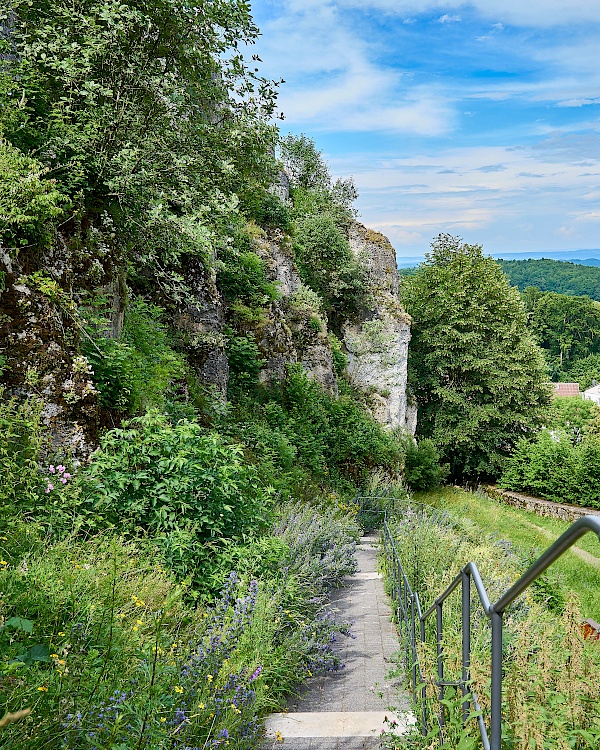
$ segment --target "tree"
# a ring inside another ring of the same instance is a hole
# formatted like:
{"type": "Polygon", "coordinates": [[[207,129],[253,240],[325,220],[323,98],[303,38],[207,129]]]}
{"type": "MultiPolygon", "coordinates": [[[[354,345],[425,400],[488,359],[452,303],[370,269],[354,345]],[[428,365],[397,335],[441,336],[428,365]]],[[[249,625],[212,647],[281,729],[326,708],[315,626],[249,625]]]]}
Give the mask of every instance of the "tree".
{"type": "Polygon", "coordinates": [[[481,246],[464,244],[459,238],[441,234],[432,244],[432,250],[416,274],[404,278],[402,289],[405,308],[413,318],[412,340],[409,349],[409,381],[419,406],[418,435],[433,440],[450,467],[452,478],[495,476],[503,461],[519,438],[526,434],[542,421],[549,398],[543,357],[527,331],[525,311],[517,290],[511,287],[500,268],[492,258],[484,256],[481,246]]]}
{"type": "Polygon", "coordinates": [[[600,352],[600,304],[585,296],[569,296],[547,291],[534,300],[530,315],[530,327],[543,349],[547,350],[549,357],[553,363],[562,368],[571,360],[581,359],[600,352]]]}

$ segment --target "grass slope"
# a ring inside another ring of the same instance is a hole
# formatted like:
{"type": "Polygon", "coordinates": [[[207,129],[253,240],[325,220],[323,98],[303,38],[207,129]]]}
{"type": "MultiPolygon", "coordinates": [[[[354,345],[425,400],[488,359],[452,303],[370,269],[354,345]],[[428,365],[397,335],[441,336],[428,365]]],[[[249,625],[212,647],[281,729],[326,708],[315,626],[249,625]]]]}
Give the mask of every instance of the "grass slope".
{"type": "MultiPolygon", "coordinates": [[[[445,509],[455,517],[472,522],[484,535],[494,535],[510,541],[518,552],[525,558],[535,559],[561,535],[571,524],[559,520],[540,516],[508,506],[477,493],[468,492],[455,488],[446,487],[435,491],[415,494],[415,500],[421,503],[445,509]]],[[[550,570],[563,591],[575,591],[580,597],[582,614],[600,621],[600,564],[593,564],[584,560],[571,549],[553,565],[550,570]]],[[[579,540],[576,547],[600,559],[600,543],[591,533],[579,540]]]]}

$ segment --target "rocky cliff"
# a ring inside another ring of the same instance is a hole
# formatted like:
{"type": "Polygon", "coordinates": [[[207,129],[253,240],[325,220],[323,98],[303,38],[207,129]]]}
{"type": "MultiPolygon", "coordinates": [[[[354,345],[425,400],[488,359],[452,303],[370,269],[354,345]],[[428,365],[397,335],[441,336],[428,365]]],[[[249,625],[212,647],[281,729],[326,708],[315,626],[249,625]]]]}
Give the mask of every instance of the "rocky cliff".
{"type": "MultiPolygon", "coordinates": [[[[278,287],[277,298],[270,301],[260,319],[234,324],[256,343],[262,361],[258,381],[268,385],[284,379],[289,365],[298,365],[334,397],[338,392],[338,377],[343,376],[366,394],[369,407],[376,420],[391,429],[402,428],[414,433],[417,413],[407,398],[407,357],[411,323],[398,298],[399,279],[394,250],[387,238],[353,221],[349,226],[348,239],[354,258],[367,269],[368,303],[354,319],[344,322],[337,332],[342,344],[331,332],[326,315],[320,309],[318,296],[302,283],[295,261],[291,238],[281,229],[253,227],[252,251],[261,259],[267,279],[278,287]],[[348,358],[345,372],[336,364],[331,342],[348,358]]],[[[115,423],[115,413],[102,413],[90,365],[79,349],[83,332],[77,316],[77,284],[71,294],[66,290],[68,269],[60,269],[50,257],[43,263],[49,274],[25,275],[5,256],[2,263],[4,288],[0,293],[2,350],[5,360],[4,382],[8,395],[41,397],[45,404],[42,416],[55,444],[66,445],[77,456],[84,459],[94,449],[100,429],[115,423]]],[[[187,360],[200,381],[222,400],[226,400],[230,373],[226,345],[226,324],[232,314],[216,283],[216,268],[193,260],[185,269],[186,283],[193,294],[169,313],[171,325],[177,332],[187,360]]],[[[117,338],[122,330],[127,291],[120,288],[118,279],[106,279],[106,297],[112,299],[112,312],[103,336],[117,338]]],[[[282,178],[275,189],[280,199],[289,201],[288,183],[282,178]]]]}
{"type": "Polygon", "coordinates": [[[373,414],[379,422],[391,428],[404,428],[414,434],[416,426],[416,408],[407,397],[407,362],[410,337],[410,318],[405,312],[399,300],[399,279],[394,248],[385,236],[356,223],[350,229],[350,246],[354,254],[368,268],[371,303],[360,321],[348,322],[343,326],[343,339],[348,355],[348,376],[352,383],[371,394],[373,414]]]}

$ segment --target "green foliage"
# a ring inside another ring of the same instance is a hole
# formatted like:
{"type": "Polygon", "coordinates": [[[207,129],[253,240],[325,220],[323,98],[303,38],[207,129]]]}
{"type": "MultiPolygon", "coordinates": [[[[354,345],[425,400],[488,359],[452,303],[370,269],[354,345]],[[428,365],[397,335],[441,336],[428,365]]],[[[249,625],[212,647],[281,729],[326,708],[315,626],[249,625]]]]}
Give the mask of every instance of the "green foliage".
{"type": "Polygon", "coordinates": [[[317,150],[314,140],[303,134],[296,136],[290,134],[279,141],[280,157],[286,171],[289,176],[291,186],[323,193],[328,191],[331,186],[331,178],[328,167],[322,156],[322,152],[317,150]]]}
{"type": "Polygon", "coordinates": [[[548,292],[531,298],[529,312],[529,326],[540,345],[546,352],[551,366],[556,370],[567,366],[571,362],[600,352],[600,305],[589,298],[580,296],[576,297],[548,292]]]}
{"type": "Polygon", "coordinates": [[[351,391],[343,388],[337,399],[322,390],[320,385],[309,379],[300,368],[292,368],[286,380],[277,389],[260,391],[251,399],[239,401],[230,430],[237,439],[242,440],[251,448],[264,481],[271,484],[285,495],[297,496],[303,494],[305,487],[308,498],[315,495],[314,484],[329,485],[344,493],[352,493],[354,487],[364,479],[372,469],[380,467],[391,474],[399,474],[402,465],[405,449],[401,436],[386,431],[370,416],[351,391]]]}
{"type": "Polygon", "coordinates": [[[406,453],[404,471],[405,480],[409,488],[416,491],[430,490],[440,485],[447,473],[447,467],[440,466],[440,455],[433,441],[425,438],[417,442],[410,438],[406,441],[406,453]]]}
{"type": "Polygon", "coordinates": [[[568,370],[563,370],[560,374],[560,380],[564,382],[578,382],[581,390],[586,390],[594,385],[594,381],[600,384],[600,354],[591,354],[580,359],[571,360],[568,364],[568,370]]]}
{"type": "Polygon", "coordinates": [[[102,534],[85,540],[72,537],[31,547],[24,557],[14,553],[18,536],[30,531],[31,523],[16,522],[0,540],[2,552],[0,618],[0,693],[9,712],[29,705],[33,716],[2,730],[2,747],[11,750],[64,745],[71,750],[87,747],[90,732],[103,747],[171,747],[174,730],[186,747],[228,742],[242,750],[257,746],[261,716],[279,707],[301,678],[340,668],[340,658],[331,648],[332,639],[347,628],[323,613],[324,594],[357,569],[353,553],[359,530],[351,520],[338,513],[294,506],[282,509],[275,527],[264,537],[226,549],[219,561],[224,590],[208,608],[190,605],[190,591],[178,586],[151,545],[102,534]]]}
{"type": "Polygon", "coordinates": [[[217,265],[217,284],[228,302],[240,301],[251,307],[260,307],[268,304],[279,297],[277,286],[273,283],[268,281],[265,274],[264,263],[252,249],[250,238],[247,231],[238,228],[235,233],[233,242],[220,250],[217,265]]]}
{"type": "Polygon", "coordinates": [[[328,213],[305,216],[297,220],[295,226],[296,240],[294,245],[299,271],[303,282],[323,299],[325,311],[343,320],[353,316],[365,302],[366,269],[352,255],[347,238],[333,216],[328,213]]]}
{"type": "Polygon", "coordinates": [[[53,226],[64,211],[66,200],[56,187],[56,180],[45,177],[49,170],[36,160],[25,155],[0,136],[0,247],[8,248],[13,254],[17,253],[20,247],[28,245],[43,245],[49,243],[53,235],[53,226]]]}
{"type": "Polygon", "coordinates": [[[129,534],[140,532],[149,534],[162,550],[170,565],[181,576],[201,573],[201,562],[207,551],[205,545],[217,544],[224,538],[240,538],[257,533],[268,519],[269,491],[260,485],[256,470],[243,461],[242,446],[227,444],[219,434],[206,432],[197,424],[183,420],[174,426],[164,417],[154,412],[122,424],[124,428],[109,431],[101,440],[101,448],[89,470],[89,497],[102,523],[112,525],[129,534]]]}
{"type": "MultiPolygon", "coordinates": [[[[63,231],[96,252],[99,259],[154,279],[164,294],[177,301],[190,292],[185,273],[186,261],[195,256],[207,261],[226,234],[222,225],[238,213],[238,193],[262,194],[277,171],[273,151],[277,131],[266,122],[274,110],[276,84],[259,76],[255,64],[245,60],[240,50],[259,36],[246,2],[218,0],[200,11],[178,0],[142,0],[126,3],[116,0],[84,0],[73,5],[65,0],[10,0],[0,12],[0,21],[10,26],[10,41],[5,38],[0,77],[0,127],[6,141],[26,154],[35,153],[44,169],[51,169],[58,190],[72,198],[77,210],[63,231]],[[106,215],[114,225],[99,248],[92,237],[106,215]]],[[[25,199],[31,192],[53,218],[57,194],[34,166],[22,165],[31,171],[32,181],[19,187],[25,199]]],[[[266,214],[275,217],[278,209],[266,198],[266,214]]]]}
{"type": "Polygon", "coordinates": [[[284,231],[288,231],[291,227],[291,210],[279,197],[268,190],[257,190],[251,195],[242,195],[240,207],[241,211],[249,218],[261,226],[278,228],[284,231]]]}
{"type": "MultiPolygon", "coordinates": [[[[600,716],[593,675],[600,664],[600,654],[595,642],[582,640],[581,616],[576,595],[565,590],[558,581],[546,577],[509,609],[504,619],[503,648],[503,740],[508,747],[542,747],[554,750],[565,747],[581,750],[597,746],[600,739],[600,716]]],[[[391,525],[397,551],[408,578],[418,592],[423,610],[428,608],[468,561],[476,562],[491,601],[496,601],[526,569],[528,560],[517,553],[509,538],[500,538],[487,512],[480,513],[481,523],[473,523],[463,500],[467,494],[449,490],[443,493],[454,498],[441,511],[415,504],[406,506],[391,525]]],[[[429,618],[425,626],[425,643],[419,646],[418,653],[423,682],[419,688],[416,714],[420,715],[422,687],[428,711],[428,736],[420,736],[418,724],[411,736],[388,740],[393,747],[435,750],[481,747],[477,720],[478,712],[471,710],[467,725],[462,724],[462,698],[446,687],[443,708],[445,724],[442,734],[439,725],[439,690],[436,679],[439,661],[435,632],[435,618],[429,618]]],[[[490,709],[491,630],[473,609],[471,634],[471,689],[476,694],[487,725],[490,709]]],[[[449,682],[461,680],[461,623],[460,592],[456,592],[444,603],[444,679],[449,682]]],[[[481,509],[479,498],[470,495],[473,507],[481,509]]],[[[392,576],[391,560],[387,560],[387,576],[392,576]]],[[[511,528],[521,526],[512,518],[511,528]]]]}
{"type": "Polygon", "coordinates": [[[40,416],[43,402],[36,400],[30,400],[20,403],[15,398],[5,399],[3,388],[0,388],[0,462],[2,466],[2,480],[0,484],[0,516],[12,516],[17,508],[29,508],[38,501],[42,485],[38,464],[40,452],[43,442],[40,416]]]}
{"type": "Polygon", "coordinates": [[[499,484],[505,488],[529,493],[556,502],[563,502],[600,509],[600,438],[597,434],[589,433],[573,445],[571,434],[554,430],[542,430],[534,441],[523,439],[518,443],[513,454],[508,460],[499,484]]]}
{"type": "Polygon", "coordinates": [[[148,303],[143,298],[139,297],[131,301],[126,310],[123,331],[117,339],[107,337],[109,321],[101,315],[88,310],[88,336],[83,339],[83,349],[94,371],[93,380],[100,393],[100,401],[103,406],[133,415],[152,407],[165,408],[173,381],[185,378],[186,370],[183,357],[171,348],[167,329],[163,322],[164,310],[148,303]]]}
{"type": "Polygon", "coordinates": [[[568,434],[573,443],[580,442],[582,436],[600,422],[600,409],[596,403],[589,400],[585,400],[580,397],[557,397],[552,400],[547,419],[547,427],[562,431],[568,434]]]}
{"type": "Polygon", "coordinates": [[[334,371],[339,378],[342,375],[348,364],[348,359],[343,350],[341,341],[332,333],[328,335],[332,354],[334,371]]]}
{"type": "Polygon", "coordinates": [[[467,245],[448,235],[440,235],[426,261],[414,276],[405,277],[402,286],[403,302],[413,321],[411,345],[409,349],[409,380],[419,406],[418,438],[432,438],[444,461],[449,463],[452,477],[492,475],[497,473],[504,457],[522,434],[535,427],[542,419],[549,395],[544,384],[546,377],[542,357],[526,329],[526,316],[517,291],[511,288],[499,267],[491,258],[484,256],[481,247],[467,245]]]}
{"type": "Polygon", "coordinates": [[[236,335],[234,329],[228,328],[225,332],[227,339],[227,344],[226,348],[229,366],[229,373],[228,392],[232,397],[242,393],[246,393],[258,384],[258,377],[265,360],[261,359],[258,347],[254,339],[250,336],[236,335]]]}
{"type": "Polygon", "coordinates": [[[544,292],[554,292],[565,295],[574,296],[587,296],[600,301],[600,268],[563,261],[547,259],[528,259],[526,260],[498,260],[499,264],[511,283],[517,286],[521,292],[531,286],[535,287],[544,292]]]}

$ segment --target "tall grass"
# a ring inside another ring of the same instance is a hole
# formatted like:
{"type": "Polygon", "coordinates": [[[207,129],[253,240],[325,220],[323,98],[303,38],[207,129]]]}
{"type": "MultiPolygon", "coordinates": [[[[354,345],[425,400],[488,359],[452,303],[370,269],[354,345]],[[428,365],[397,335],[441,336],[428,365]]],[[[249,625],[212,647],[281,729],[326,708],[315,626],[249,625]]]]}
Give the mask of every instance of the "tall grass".
{"type": "MultiPolygon", "coordinates": [[[[600,688],[597,677],[600,667],[600,648],[597,642],[584,641],[581,631],[582,618],[577,594],[565,594],[561,613],[552,612],[538,589],[530,589],[506,612],[504,638],[504,734],[507,748],[523,750],[582,750],[600,747],[600,688]]],[[[421,508],[417,510],[408,509],[394,520],[392,529],[398,550],[414,590],[418,591],[423,607],[428,608],[469,560],[477,563],[491,600],[496,600],[524,571],[521,556],[507,543],[450,514],[431,513],[421,508]]],[[[446,689],[445,728],[442,733],[437,722],[439,689],[436,684],[437,662],[434,627],[431,621],[425,644],[419,647],[419,658],[425,682],[430,721],[429,735],[425,738],[417,734],[396,744],[397,747],[458,748],[464,750],[481,747],[475,716],[463,729],[461,698],[452,688],[446,689]]],[[[471,688],[477,695],[485,717],[489,720],[490,700],[490,656],[491,634],[487,619],[475,593],[473,599],[471,688]]],[[[444,603],[444,654],[445,680],[459,680],[461,676],[461,620],[460,595],[458,591],[444,603]]]]}

